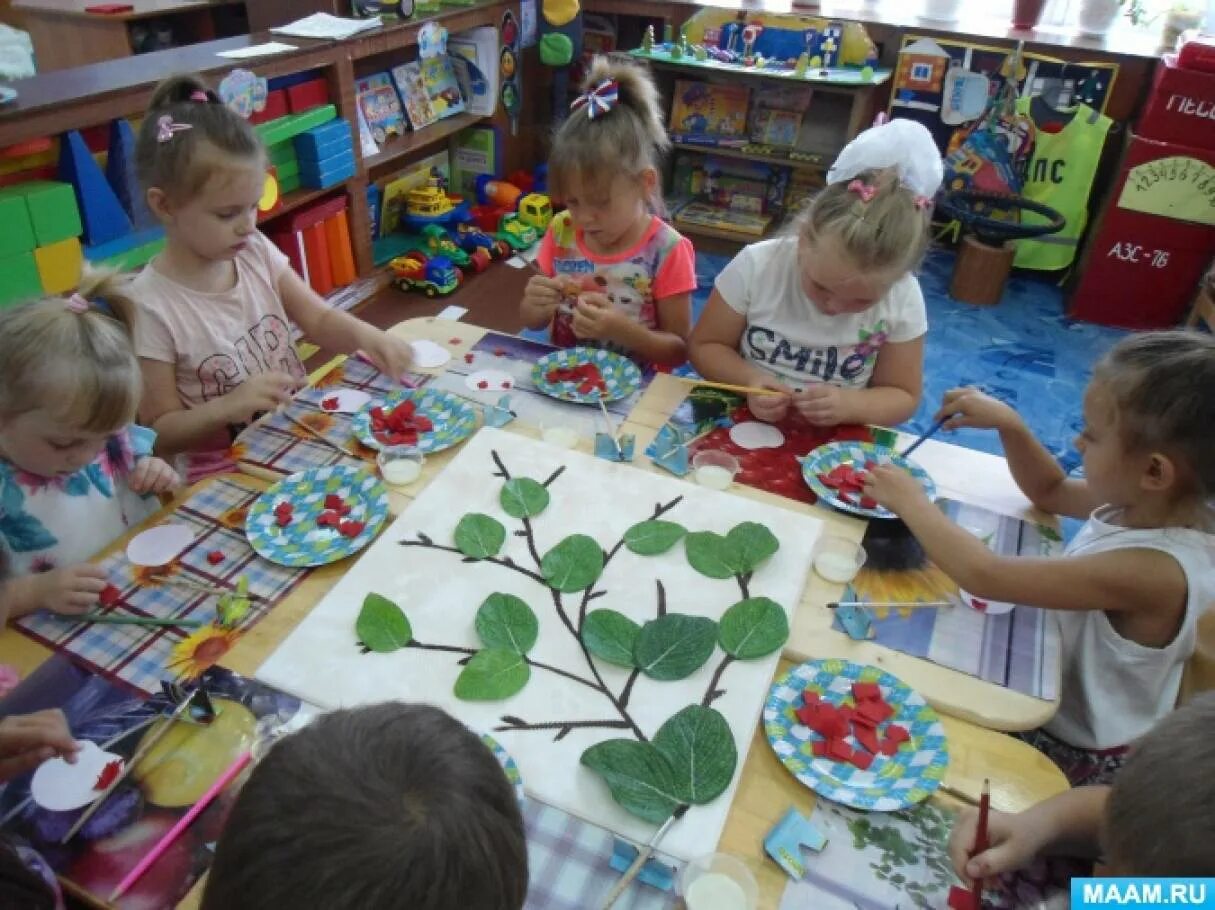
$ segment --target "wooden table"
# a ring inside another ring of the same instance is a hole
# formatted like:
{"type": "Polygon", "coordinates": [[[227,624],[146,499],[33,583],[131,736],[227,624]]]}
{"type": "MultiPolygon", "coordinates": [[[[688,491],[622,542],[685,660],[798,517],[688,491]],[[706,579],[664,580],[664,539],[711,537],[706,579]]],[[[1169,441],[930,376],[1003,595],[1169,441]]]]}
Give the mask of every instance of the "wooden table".
{"type": "MultiPolygon", "coordinates": [[[[985,778],[991,778],[993,806],[1008,811],[1018,811],[1067,788],[1065,777],[1048,759],[1020,741],[958,718],[943,717],[949,743],[950,763],[943,791],[934,797],[940,804],[958,806],[958,795],[974,802],[985,778]]],[[[791,806],[808,815],[814,806],[814,794],[800,784],[779,764],[758,723],[719,848],[743,858],[761,885],[761,908],[776,907],[786,882],[783,872],[763,854],[762,839],[791,806]]],[[[222,664],[250,677],[349,568],[347,560],[313,569],[299,586],[241,638],[222,664]]],[[[622,429],[637,434],[639,453],[670,412],[663,403],[673,401],[675,380],[659,376],[622,429]]],[[[428,338],[442,344],[459,337],[464,351],[484,334],[484,328],[430,318],[406,321],[392,331],[407,338],[428,338]]],[[[50,655],[50,650],[14,631],[0,635],[0,662],[12,664],[26,675],[50,655]]],[[[390,513],[399,515],[453,456],[451,450],[428,457],[421,480],[408,488],[390,492],[390,513]]],[[[794,630],[801,635],[807,613],[824,612],[824,598],[838,595],[816,578],[799,608],[794,630]]],[[[950,684],[978,698],[986,697],[984,688],[966,688],[964,675],[926,664],[944,676],[922,671],[929,683],[950,684]]],[[[863,523],[816,508],[799,506],[826,521],[834,533],[849,532],[859,537],[863,523]]],[[[876,661],[918,688],[899,655],[877,648],[876,661]]],[[[174,510],[171,504],[106,549],[105,554],[116,550],[143,527],[163,521],[174,510]]],[[[734,493],[787,506],[796,505],[750,488],[736,487],[734,493]]],[[[202,891],[201,881],[179,907],[196,908],[202,891]]],[[[266,488],[270,480],[246,475],[241,482],[253,488],[266,488]]],[[[535,438],[539,431],[515,422],[506,429],[535,438]]],[[[845,652],[845,638],[831,656],[859,657],[845,652]]],[[[640,455],[636,464],[642,470],[658,470],[640,455]]],[[[979,701],[969,713],[987,715],[987,706],[979,701]]],[[[802,646],[791,644],[790,656],[800,661],[802,646]]],[[[825,646],[816,649],[824,654],[834,649],[825,646]]],[[[792,664],[784,659],[780,671],[792,664]]],[[[876,660],[861,653],[859,659],[876,660]]],[[[579,443],[588,452],[588,442],[579,443]]]]}

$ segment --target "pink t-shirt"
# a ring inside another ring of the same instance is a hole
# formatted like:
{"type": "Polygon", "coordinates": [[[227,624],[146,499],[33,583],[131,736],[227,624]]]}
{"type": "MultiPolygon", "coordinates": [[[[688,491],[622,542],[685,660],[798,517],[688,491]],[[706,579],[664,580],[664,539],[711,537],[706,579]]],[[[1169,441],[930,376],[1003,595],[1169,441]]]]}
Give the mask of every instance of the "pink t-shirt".
{"type": "MultiPolygon", "coordinates": [[[[567,211],[555,216],[539,246],[536,263],[548,277],[567,276],[578,281],[582,290],[602,293],[635,321],[651,329],[658,328],[656,301],[693,291],[696,287],[694,250],[691,242],[660,218],[654,215],[645,233],[633,248],[611,256],[600,256],[586,248],[581,231],[575,229],[567,211]]],[[[552,343],[563,348],[596,342],[576,338],[572,326],[572,315],[558,311],[550,328],[552,343]]]]}

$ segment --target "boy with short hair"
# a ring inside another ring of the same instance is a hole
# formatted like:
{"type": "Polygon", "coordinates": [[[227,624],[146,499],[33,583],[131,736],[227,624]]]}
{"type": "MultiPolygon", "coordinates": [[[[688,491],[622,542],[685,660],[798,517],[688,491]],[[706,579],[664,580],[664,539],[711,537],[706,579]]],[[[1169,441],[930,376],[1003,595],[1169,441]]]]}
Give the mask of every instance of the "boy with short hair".
{"type": "Polygon", "coordinates": [[[495,757],[474,733],[437,707],[390,702],[363,708],[330,712],[274,745],[256,767],[238,797],[224,827],[202,901],[202,910],[262,910],[312,907],[337,910],[521,910],[528,888],[528,862],[522,817],[514,790],[495,757]]]}

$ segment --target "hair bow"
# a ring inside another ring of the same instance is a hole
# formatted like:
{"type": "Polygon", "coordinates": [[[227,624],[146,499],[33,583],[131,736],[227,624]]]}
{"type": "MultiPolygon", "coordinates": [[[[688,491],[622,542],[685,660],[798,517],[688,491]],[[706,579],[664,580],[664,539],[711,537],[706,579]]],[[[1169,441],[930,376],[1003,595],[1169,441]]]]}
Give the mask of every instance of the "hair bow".
{"type": "Polygon", "coordinates": [[[593,120],[611,111],[619,101],[619,86],[617,82],[609,79],[603,81],[594,88],[575,99],[571,105],[571,110],[576,110],[584,106],[587,107],[589,119],[593,120]]]}
{"type": "Polygon", "coordinates": [[[90,309],[90,305],[87,299],[77,292],[70,295],[66,301],[66,308],[71,312],[79,314],[84,314],[90,309]]]}
{"type": "Polygon", "coordinates": [[[848,191],[857,194],[865,204],[871,202],[877,193],[877,187],[866,183],[859,179],[854,179],[847,186],[848,191]]]}
{"type": "Polygon", "coordinates": [[[932,205],[933,201],[929,196],[923,195],[916,195],[914,201],[916,208],[921,211],[927,211],[932,205]]]}
{"type": "Polygon", "coordinates": [[[172,117],[166,114],[161,116],[157,122],[157,142],[164,143],[171,141],[175,133],[192,129],[192,124],[175,122],[172,117]]]}

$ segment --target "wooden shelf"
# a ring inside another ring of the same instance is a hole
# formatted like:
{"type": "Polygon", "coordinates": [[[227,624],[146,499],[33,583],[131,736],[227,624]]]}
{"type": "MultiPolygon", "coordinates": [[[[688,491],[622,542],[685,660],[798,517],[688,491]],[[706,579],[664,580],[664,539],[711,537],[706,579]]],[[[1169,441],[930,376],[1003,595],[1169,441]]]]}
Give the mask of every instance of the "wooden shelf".
{"type": "Polygon", "coordinates": [[[348,181],[344,181],[324,189],[301,188],[283,195],[280,200],[281,206],[271,212],[259,215],[258,222],[260,224],[276,219],[294,210],[302,207],[327,195],[346,191],[348,181]]]}
{"type": "Polygon", "coordinates": [[[408,131],[404,135],[388,140],[377,154],[364,158],[364,166],[367,171],[377,170],[421,150],[440,143],[466,128],[488,120],[485,116],[467,113],[462,113],[442,120],[416,131],[408,131]]]}
{"type": "Polygon", "coordinates": [[[782,228],[783,221],[774,221],[761,236],[752,234],[708,226],[689,225],[672,221],[673,226],[682,234],[687,234],[717,239],[745,245],[757,242],[771,237],[782,228]]]}
{"type": "Polygon", "coordinates": [[[798,169],[825,171],[837,155],[839,151],[807,153],[818,156],[818,161],[796,160],[777,154],[766,154],[746,151],[742,149],[726,147],[711,147],[697,144],[674,142],[673,147],[679,150],[706,154],[726,158],[758,162],[798,169]]]}

